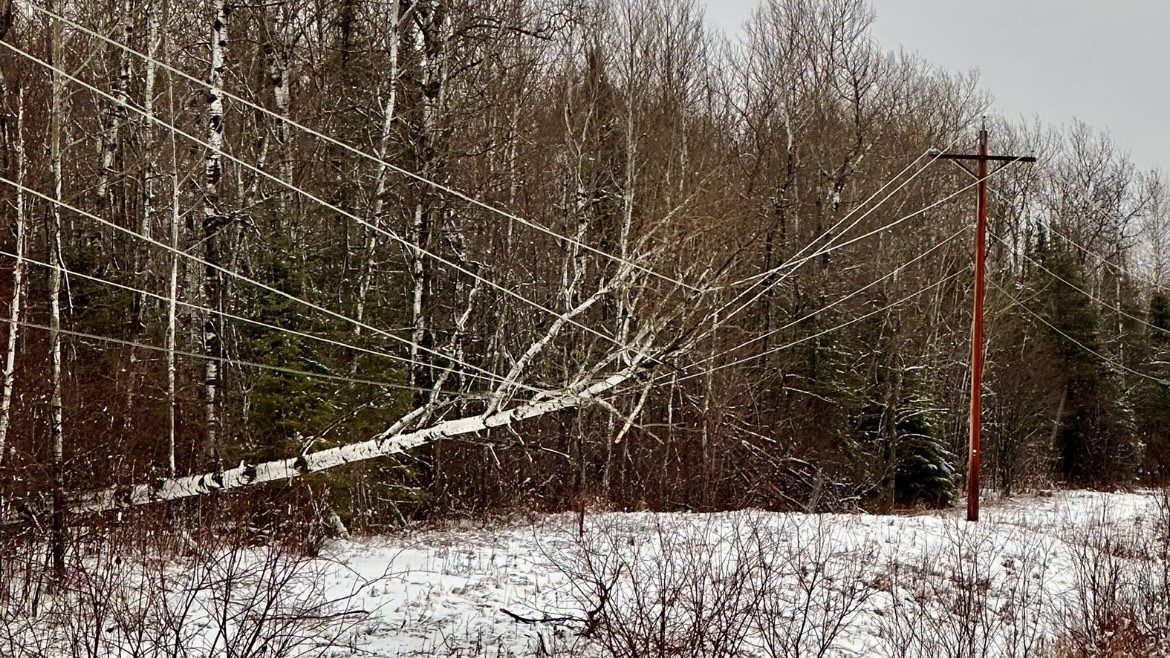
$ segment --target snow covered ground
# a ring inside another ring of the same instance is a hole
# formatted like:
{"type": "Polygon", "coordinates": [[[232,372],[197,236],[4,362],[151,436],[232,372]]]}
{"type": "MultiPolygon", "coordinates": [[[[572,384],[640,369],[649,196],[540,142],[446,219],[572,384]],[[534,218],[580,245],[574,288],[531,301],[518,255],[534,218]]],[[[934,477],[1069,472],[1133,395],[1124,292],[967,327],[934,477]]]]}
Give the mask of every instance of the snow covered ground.
{"type": "Polygon", "coordinates": [[[226,534],[215,547],[186,539],[165,559],[151,548],[96,541],[80,551],[66,590],[53,593],[11,556],[0,555],[7,595],[0,597],[0,656],[125,656],[348,657],[463,656],[874,656],[939,658],[1170,655],[1170,534],[1168,497],[1153,493],[1062,492],[986,505],[981,524],[966,524],[960,510],[904,516],[783,514],[752,511],[711,514],[602,513],[587,516],[557,515],[499,528],[466,527],[333,542],[316,558],[252,545],[247,538],[226,534]]]}
{"type": "MultiPolygon", "coordinates": [[[[1159,498],[1152,494],[1061,492],[1050,496],[1019,498],[984,508],[984,521],[975,527],[962,521],[960,511],[905,516],[773,514],[753,511],[713,514],[608,513],[586,517],[584,535],[580,537],[575,516],[546,517],[531,525],[494,529],[460,529],[335,543],[324,556],[329,594],[359,593],[346,604],[369,612],[350,639],[358,655],[393,656],[448,655],[537,655],[542,648],[570,655],[605,655],[597,641],[580,637],[592,609],[600,607],[598,592],[609,592],[606,623],[628,626],[670,618],[672,635],[686,636],[679,628],[702,618],[712,634],[751,599],[771,607],[767,622],[744,620],[746,640],[736,648],[748,655],[794,655],[794,647],[830,655],[964,654],[957,646],[984,647],[977,655],[1037,655],[1046,639],[1071,630],[1095,605],[1086,599],[1086,579],[1111,577],[1126,588],[1151,575],[1152,561],[1139,559],[1133,547],[1148,546],[1159,516],[1159,498]],[[751,560],[767,566],[768,576],[749,575],[735,568],[751,560]],[[690,579],[709,592],[700,604],[681,582],[690,579]]],[[[356,655],[353,648],[334,652],[338,656],[356,655]]]]}

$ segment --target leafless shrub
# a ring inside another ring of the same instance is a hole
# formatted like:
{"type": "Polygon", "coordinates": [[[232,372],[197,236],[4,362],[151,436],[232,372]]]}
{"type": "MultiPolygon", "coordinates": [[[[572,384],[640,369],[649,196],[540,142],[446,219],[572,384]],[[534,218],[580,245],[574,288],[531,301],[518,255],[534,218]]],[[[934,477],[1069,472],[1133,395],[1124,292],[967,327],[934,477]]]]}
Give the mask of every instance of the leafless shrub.
{"type": "Polygon", "coordinates": [[[1028,528],[1024,528],[1017,539],[1015,553],[1001,557],[1005,576],[998,586],[1002,599],[999,611],[1004,622],[1002,640],[1002,648],[1004,655],[1025,657],[1042,655],[1050,643],[1047,621],[1047,615],[1053,603],[1048,586],[1051,576],[1051,562],[1054,556],[1053,544],[1028,528]]]}
{"type": "Polygon", "coordinates": [[[761,545],[762,553],[754,577],[755,589],[760,592],[759,603],[751,613],[763,653],[771,658],[831,655],[842,633],[855,618],[873,593],[867,577],[876,558],[876,548],[867,542],[859,542],[847,532],[850,521],[841,517],[817,516],[790,522],[766,538],[779,545],[761,545]]]}
{"type": "Polygon", "coordinates": [[[44,557],[48,548],[34,536],[2,541],[5,586],[0,597],[0,654],[16,656],[71,656],[79,658],[193,658],[218,655],[233,658],[305,658],[325,655],[341,645],[364,615],[355,605],[358,591],[325,592],[327,562],[275,542],[257,547],[242,532],[196,538],[183,534],[115,527],[112,532],[77,537],[70,548],[68,568],[62,579],[55,580],[44,557]]]}
{"type": "Polygon", "coordinates": [[[1097,524],[1090,528],[1074,533],[1070,541],[1075,586],[1061,616],[1069,642],[1077,654],[1089,656],[1111,655],[1138,640],[1132,636],[1135,630],[1131,626],[1134,619],[1136,572],[1127,559],[1133,547],[1131,538],[1125,537],[1116,529],[1097,524]]]}
{"type": "Polygon", "coordinates": [[[883,654],[894,657],[941,656],[945,658],[978,658],[1007,655],[1024,657],[1038,655],[1045,643],[1043,615],[1048,605],[1045,586],[1050,547],[1024,530],[1012,539],[957,520],[946,520],[938,543],[914,562],[906,562],[892,555],[885,571],[874,581],[889,598],[888,605],[880,606],[879,636],[883,654]]]}
{"type": "Polygon", "coordinates": [[[1170,495],[1162,491],[1155,508],[1154,520],[1147,524],[1122,525],[1111,520],[1108,509],[1102,509],[1091,524],[1069,530],[1066,538],[1072,558],[1072,589],[1058,616],[1061,637],[1054,654],[1060,656],[1094,658],[1100,656],[1161,656],[1170,653],[1170,579],[1166,559],[1170,554],[1170,495]]]}
{"type": "Polygon", "coordinates": [[[711,655],[826,656],[839,649],[838,640],[871,595],[863,574],[873,558],[864,546],[854,545],[841,531],[841,524],[819,518],[768,517],[751,513],[736,513],[725,519],[708,517],[667,522],[655,517],[644,535],[623,531],[612,518],[592,524],[572,541],[571,556],[551,556],[575,588],[577,604],[586,614],[583,633],[612,656],[706,656],[711,655]]]}
{"type": "Polygon", "coordinates": [[[1141,571],[1139,578],[1142,585],[1137,611],[1138,628],[1141,634],[1147,637],[1170,638],[1170,489],[1161,489],[1158,494],[1155,506],[1155,515],[1149,536],[1142,544],[1145,551],[1144,558],[1139,564],[1141,571]]]}
{"type": "Polygon", "coordinates": [[[725,539],[736,540],[740,537],[714,537],[721,528],[701,520],[669,526],[655,517],[645,538],[613,531],[608,521],[588,526],[584,534],[578,535],[570,561],[559,564],[574,585],[587,618],[585,632],[614,657],[735,654],[743,644],[746,624],[745,609],[750,605],[746,562],[721,547],[725,539]]]}

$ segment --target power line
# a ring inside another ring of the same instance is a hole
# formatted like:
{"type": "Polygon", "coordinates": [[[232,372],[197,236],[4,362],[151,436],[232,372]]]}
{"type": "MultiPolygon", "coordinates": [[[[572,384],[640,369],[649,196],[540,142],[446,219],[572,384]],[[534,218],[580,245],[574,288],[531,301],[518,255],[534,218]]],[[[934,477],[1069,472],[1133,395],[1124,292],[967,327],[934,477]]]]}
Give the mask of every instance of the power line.
{"type": "Polygon", "coordinates": [[[863,292],[889,279],[897,276],[901,271],[948,244],[968,230],[968,226],[964,226],[943,240],[887,273],[881,277],[841,297],[829,304],[811,312],[784,325],[764,333],[711,357],[704,358],[691,366],[698,365],[740,349],[746,346],[791,328],[833,308],[863,292]]]}
{"type": "MultiPolygon", "coordinates": [[[[1025,254],[1021,254],[1025,259],[1057,280],[1076,291],[1084,295],[1093,301],[1128,318],[1157,331],[1170,335],[1170,330],[1151,323],[1143,318],[1134,315],[1126,311],[1119,306],[1115,306],[1057,274],[1036,260],[1025,254]]],[[[989,235],[996,239],[1003,242],[997,235],[989,231],[989,235]]]]}
{"type": "MultiPolygon", "coordinates": [[[[773,353],[784,350],[859,322],[877,313],[891,309],[936,287],[954,278],[964,271],[960,270],[914,293],[866,314],[817,333],[739,360],[700,372],[674,379],[674,382],[689,380],[704,374],[736,365],[773,353]]],[[[965,227],[930,249],[874,281],[850,293],[830,304],[789,323],[776,331],[780,331],[796,325],[827,311],[837,305],[867,289],[893,276],[906,267],[953,240],[966,231],[965,227]]],[[[689,368],[700,364],[709,362],[731,353],[763,337],[758,337],[749,341],[685,366],[689,368]]],[[[661,382],[666,379],[675,377],[676,373],[667,374],[663,373],[650,381],[661,382]]],[[[631,389],[626,388],[615,393],[623,393],[631,389]]]]}
{"type": "MultiPolygon", "coordinates": [[[[920,174],[942,154],[936,151],[931,160],[921,168],[873,207],[844,230],[839,233],[824,247],[813,254],[794,262],[791,261],[768,272],[772,273],[786,267],[790,269],[778,280],[769,284],[765,288],[726,317],[721,319],[710,328],[703,331],[700,338],[712,335],[717,328],[725,324],[732,318],[784,280],[790,274],[805,263],[818,257],[865,239],[895,226],[914,217],[924,213],[969,189],[972,185],[967,186],[931,204],[860,236],[838,245],[834,245],[833,242],[870,214],[902,188],[920,174]]],[[[810,246],[814,244],[847,219],[854,213],[878,195],[884,189],[900,177],[925,155],[931,153],[934,149],[929,149],[920,155],[898,174],[884,185],[857,208],[850,212],[827,231],[816,238],[800,250],[798,254],[802,253],[810,246]]],[[[743,297],[751,288],[759,284],[753,284],[730,301],[721,306],[708,317],[727,308],[743,297]]],[[[862,291],[858,290],[832,304],[797,321],[801,322],[821,312],[825,311],[855,294],[862,291]]],[[[757,337],[741,345],[724,352],[723,355],[761,338],[757,337]]],[[[863,290],[887,278],[883,277],[877,281],[867,285],[863,290]]],[[[697,362],[704,363],[711,360],[715,355],[697,362]]],[[[960,138],[956,137],[948,147],[953,146],[960,138]]],[[[697,364],[691,363],[683,368],[690,368],[697,364]]],[[[941,244],[930,249],[927,253],[941,246],[941,244]]],[[[948,242],[955,237],[954,235],[943,242],[948,242]]],[[[921,254],[916,260],[926,254],[921,254]]],[[[747,278],[737,283],[751,279],[747,278]]],[[[781,329],[788,328],[791,324],[781,329]]],[[[992,172],[992,176],[998,172],[992,172]]]]}
{"type": "MultiPolygon", "coordinates": [[[[932,149],[926,149],[908,165],[885,183],[876,191],[831,226],[800,249],[792,258],[798,258],[809,248],[830,234],[838,227],[867,205],[890,185],[911,169],[925,156],[930,153],[932,149]]],[[[855,222],[838,234],[839,237],[845,233],[904,188],[933,163],[936,157],[918,170],[871,208],[855,222]]],[[[764,279],[788,265],[786,263],[769,270],[749,276],[727,285],[727,287],[734,287],[758,279],[764,279]]]]}
{"type": "MultiPolygon", "coordinates": [[[[498,285],[479,276],[478,275],[429,252],[416,245],[407,242],[392,232],[373,225],[350,213],[330,204],[306,191],[296,187],[252,165],[225,153],[224,156],[246,168],[304,195],[309,198],[340,214],[351,218],[361,224],[369,227],[398,241],[409,248],[416,249],[467,274],[484,282],[491,286],[520,299],[552,315],[560,317],[559,314],[498,285]]],[[[823,248],[810,256],[795,263],[785,265],[794,269],[807,261],[830,252],[838,248],[844,247],[871,236],[876,233],[887,229],[912,217],[922,213],[949,199],[952,195],[916,212],[886,226],[839,245],[823,248]]],[[[5,43],[9,48],[31,60],[58,72],[74,82],[114,102],[119,102],[108,94],[77,78],[9,44],[5,43]]],[[[207,146],[205,142],[186,133],[180,129],[154,116],[146,114],[137,108],[130,106],[134,111],[151,120],[196,143],[207,146]]],[[[624,349],[632,349],[609,336],[601,333],[596,330],[569,319],[568,322],[588,332],[607,340],[624,349]]],[[[744,307],[758,299],[760,295],[758,295],[748,302],[744,307]]],[[[846,215],[837,225],[841,223],[851,215],[846,215]]],[[[742,307],[735,311],[732,315],[742,311],[742,307]]],[[[196,79],[190,78],[201,84],[207,84],[196,79]]],[[[876,208],[876,206],[862,217],[866,216],[876,208]]],[[[921,173],[920,169],[911,179],[921,173]]],[[[910,181],[906,180],[898,189],[910,181]]],[[[921,154],[914,162],[921,160],[921,154]]],[[[120,43],[110,42],[122,47],[120,43]]],[[[882,189],[889,186],[888,182],[882,189]]],[[[871,200],[877,193],[870,196],[871,200]]],[[[886,196],[887,200],[893,193],[886,196]]],[[[184,77],[190,77],[180,72],[184,77]]],[[[257,108],[263,111],[268,112],[262,108],[257,108]]]]}
{"type": "MultiPolygon", "coordinates": [[[[76,207],[66,202],[55,199],[27,186],[0,175],[0,182],[11,185],[47,202],[54,204],[100,223],[120,232],[143,240],[206,267],[211,267],[229,276],[338,319],[345,321],[396,341],[409,345],[410,341],[298,297],[269,285],[217,265],[212,264],[199,257],[139,233],[76,207]]],[[[486,375],[494,381],[502,382],[502,378],[491,372],[447,355],[419,346],[423,350],[441,357],[454,364],[466,367],[486,375]]]]}
{"type": "MultiPolygon", "coordinates": [[[[1124,276],[1135,276],[1133,272],[1131,272],[1122,266],[1112,262],[1106,257],[1100,255],[1076,242],[1072,238],[1056,229],[1050,220],[1044,219],[1039,221],[1046,229],[1077,249],[1091,256],[1099,262],[1115,272],[1124,276]]],[[[1167,289],[1164,285],[1143,276],[1136,276],[1155,288],[1162,290],[1167,289]]]]}
{"type": "MultiPolygon", "coordinates": [[[[218,315],[225,318],[242,322],[266,329],[376,356],[387,358],[407,364],[427,365],[415,360],[389,353],[355,345],[341,341],[271,324],[258,320],[207,307],[177,299],[174,303],[193,310],[218,315]]],[[[171,302],[170,298],[154,292],[95,276],[60,267],[64,274],[126,291],[144,295],[165,302],[171,302]]],[[[0,250],[0,256],[4,256],[45,268],[54,267],[48,263],[25,256],[18,256],[5,250],[0,250]]],[[[465,373],[469,377],[487,379],[475,373],[465,373]]],[[[540,389],[530,389],[538,393],[540,389]]]]}
{"type": "MultiPolygon", "coordinates": [[[[1166,286],[1148,277],[1131,271],[1088,248],[1082,245],[1065,233],[1059,231],[1051,220],[1041,217],[1037,217],[1037,221],[1047,230],[1069,244],[1115,272],[1124,276],[1133,276],[1160,290],[1167,290],[1166,286]]],[[[990,186],[989,191],[1003,201],[1009,203],[1013,201],[1000,191],[990,186]]],[[[969,175],[972,173],[964,169],[969,175]]],[[[1099,206],[1100,202],[1093,203],[1099,206]]]]}
{"type": "MultiPolygon", "coordinates": [[[[481,282],[554,317],[560,318],[564,315],[493,281],[407,240],[390,230],[373,224],[309,192],[287,182],[225,151],[220,155],[242,167],[302,195],[329,210],[356,221],[361,225],[392,239],[407,248],[425,255],[481,282]]],[[[89,90],[111,102],[120,103],[115,97],[33,55],[5,41],[0,41],[1,45],[33,62],[54,71],[83,88],[89,90]]],[[[211,145],[181,129],[126,102],[125,107],[146,119],[180,135],[194,143],[209,149],[211,145]]],[[[623,349],[632,350],[628,345],[620,343],[614,338],[567,317],[567,322],[623,349]]],[[[420,346],[419,349],[443,358],[451,358],[420,346]]]]}
{"type": "MultiPolygon", "coordinates": [[[[221,88],[220,91],[224,96],[363,158],[427,185],[461,199],[483,209],[528,226],[566,243],[572,244],[613,261],[622,263],[633,268],[696,293],[703,293],[703,289],[692,286],[680,280],[659,273],[638,263],[607,252],[571,237],[560,234],[545,226],[475,198],[463,192],[396,165],[302,124],[289,117],[270,110],[221,88]]],[[[26,2],[27,7],[60,21],[81,32],[105,42],[203,87],[212,87],[207,82],[173,67],[161,60],[149,56],[34,3],[26,2]]]]}
{"type": "MultiPolygon", "coordinates": [[[[1115,272],[1123,276],[1133,276],[1159,290],[1166,290],[1164,286],[1153,280],[1137,274],[1082,245],[1066,234],[1057,229],[1052,221],[1046,218],[1038,217],[1037,219],[1041,226],[1078,250],[1093,258],[1115,272]]],[[[1094,301],[1139,322],[1159,331],[1167,332],[1167,330],[1149,323],[1141,318],[1129,314],[1120,308],[1113,306],[1066,280],[1060,277],[1025,253],[1020,253],[1024,258],[1060,281],[1084,294],[1094,301]]],[[[1010,199],[1002,192],[993,188],[989,188],[990,192],[1007,203],[1012,203],[1010,199]]],[[[1008,240],[991,233],[998,241],[1007,244],[1008,240]]]]}
{"type": "Polygon", "coordinates": [[[1042,323],[1056,333],[1085,351],[1117,369],[1123,370],[1132,374],[1166,386],[1170,386],[1170,382],[1138,371],[1114,360],[1094,350],[1055,326],[1050,322],[1027,306],[997,283],[993,281],[992,285],[1003,294],[1015,305],[1019,307],[1029,315],[1042,323]]]}
{"type": "MultiPolygon", "coordinates": [[[[933,208],[960,194],[978,184],[978,180],[970,185],[960,189],[953,193],[928,205],[885,225],[853,239],[845,243],[830,248],[829,251],[852,244],[893,227],[909,219],[924,213],[933,208]]],[[[926,252],[875,281],[868,284],[861,289],[853,292],[838,300],[832,304],[815,311],[780,329],[781,330],[788,328],[796,323],[803,322],[827,310],[866,289],[873,286],[891,276],[895,275],[900,269],[921,258],[928,253],[932,252],[959,235],[965,228],[965,227],[944,240],[943,243],[937,244],[926,252]]],[[[729,365],[734,365],[754,359],[798,344],[813,337],[799,340],[779,348],[775,348],[759,354],[744,358],[729,365]]],[[[708,362],[715,358],[729,353],[759,339],[759,337],[732,348],[712,357],[707,357],[695,363],[688,364],[682,367],[686,369],[692,368],[696,365],[708,362]]],[[[815,258],[822,254],[819,252],[811,255],[795,264],[794,267],[798,267],[804,263],[815,258]]],[[[736,309],[735,313],[741,312],[746,306],[752,303],[762,295],[762,293],[757,295],[743,305],[736,309]]],[[[695,377],[704,373],[695,373],[681,378],[676,381],[681,381],[695,377]]],[[[710,336],[713,332],[713,329],[707,329],[700,337],[710,336]]],[[[716,326],[722,326],[730,317],[729,315],[728,318],[720,320],[716,326]]],[[[997,174],[1001,170],[996,170],[987,176],[988,179],[997,174]]],[[[829,331],[834,331],[851,323],[831,328],[829,331]]],[[[734,299],[720,308],[725,308],[735,301],[734,299]]],[[[921,294],[928,289],[923,289],[911,297],[921,294]]],[[[941,283],[941,281],[927,288],[933,288],[941,283]]],[[[891,305],[878,310],[885,310],[893,306],[891,305]]],[[[660,375],[657,379],[661,380],[666,376],[660,375]]],[[[721,369],[729,366],[725,365],[715,369],[721,369]]],[[[863,317],[868,317],[871,313],[863,317]]],[[[901,302],[896,302],[895,305],[901,302]]]]}
{"type": "MultiPolygon", "coordinates": [[[[851,245],[888,230],[911,219],[923,214],[954,198],[979,184],[980,180],[976,181],[955,191],[950,194],[906,215],[875,229],[846,241],[838,244],[828,246],[800,260],[790,264],[789,274],[802,265],[818,257],[851,245]]],[[[767,285],[751,299],[741,305],[720,321],[719,325],[724,324],[784,280],[780,279],[767,285]]],[[[740,293],[737,297],[720,307],[716,312],[726,309],[740,299],[744,293],[740,293]]],[[[999,173],[1003,169],[997,169],[989,174],[985,179],[989,179],[999,173]]],[[[703,335],[709,335],[709,331],[703,335]]]]}
{"type": "MultiPolygon", "coordinates": [[[[379,387],[418,391],[432,393],[431,389],[398,383],[314,372],[279,366],[186,351],[175,349],[173,353],[177,355],[196,359],[209,360],[231,365],[248,367],[279,372],[285,374],[355,384],[370,385],[379,387]]],[[[165,347],[123,339],[61,328],[54,329],[46,325],[24,321],[14,321],[10,318],[0,318],[0,323],[45,331],[53,331],[80,339],[97,341],[156,352],[171,352],[165,347]]],[[[468,395],[462,392],[458,395],[468,395]]]]}
{"type": "Polygon", "coordinates": [[[715,371],[741,364],[774,353],[786,350],[803,343],[842,329],[862,321],[877,314],[894,308],[950,281],[959,275],[964,273],[964,270],[959,270],[917,291],[888,304],[845,322],[777,347],[724,364],[709,369],[705,371],[681,377],[676,381],[683,381],[715,371]]]}
{"type": "MultiPolygon", "coordinates": [[[[422,247],[406,240],[394,232],[371,223],[325,200],[227,152],[220,152],[223,157],[310,200],[344,217],[349,218],[399,243],[406,248],[427,256],[520,301],[583,330],[628,351],[637,351],[633,348],[608,335],[542,305],[518,293],[422,247]]],[[[205,148],[212,148],[208,143],[159,118],[140,109],[129,103],[123,103],[109,94],[55,66],[5,41],[0,41],[1,45],[33,62],[59,74],[72,82],[153,122],[205,148]]],[[[418,349],[445,359],[452,358],[419,345],[418,349]]],[[[395,336],[396,340],[405,340],[395,336]]]]}

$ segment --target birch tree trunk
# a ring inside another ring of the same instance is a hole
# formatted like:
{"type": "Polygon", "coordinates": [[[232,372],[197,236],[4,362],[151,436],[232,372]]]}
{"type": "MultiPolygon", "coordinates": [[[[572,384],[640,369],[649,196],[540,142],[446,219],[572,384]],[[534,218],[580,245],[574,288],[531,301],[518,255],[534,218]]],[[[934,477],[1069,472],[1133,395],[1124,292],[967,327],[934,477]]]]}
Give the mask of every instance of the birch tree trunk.
{"type": "MultiPolygon", "coordinates": [[[[181,194],[179,175],[178,149],[174,132],[170,132],[171,169],[170,175],[171,191],[171,209],[169,227],[169,238],[171,247],[168,292],[166,341],[168,425],[167,453],[168,457],[168,476],[173,477],[177,476],[176,457],[177,389],[176,343],[177,333],[177,301],[179,281],[181,214],[180,204],[181,194]]],[[[172,76],[167,74],[167,91],[168,113],[173,123],[175,119],[174,87],[172,76]]]]}
{"type": "MultiPolygon", "coordinates": [[[[50,328],[49,333],[50,369],[50,432],[52,467],[52,559],[54,572],[58,581],[64,578],[65,562],[65,534],[63,501],[64,453],[62,389],[62,360],[60,322],[60,297],[62,280],[61,227],[61,213],[59,204],[50,204],[48,233],[50,270],[49,283],[50,328]]],[[[50,163],[54,199],[63,200],[62,156],[64,97],[64,78],[55,69],[52,74],[50,117],[50,163]]],[[[62,27],[60,20],[51,19],[50,35],[51,43],[51,65],[59,68],[64,66],[62,27]]],[[[47,6],[51,12],[60,12],[57,0],[49,0],[47,6]]]]}
{"type": "MultiPolygon", "coordinates": [[[[435,172],[439,140],[438,120],[445,96],[449,18],[445,4],[440,0],[434,0],[426,10],[419,10],[424,17],[419,22],[417,46],[421,54],[422,122],[419,145],[426,156],[422,169],[425,175],[433,176],[435,172]]],[[[411,357],[412,361],[410,383],[421,388],[429,388],[432,378],[431,365],[421,355],[432,346],[431,294],[433,267],[422,251],[429,247],[436,217],[439,213],[427,203],[428,194],[420,190],[420,198],[415,207],[408,240],[417,247],[411,251],[412,297],[412,322],[411,357]]],[[[420,391],[416,399],[416,407],[425,404],[427,393],[420,391]]]]}
{"type": "MultiPolygon", "coordinates": [[[[117,103],[109,107],[106,114],[103,130],[101,156],[95,195],[99,204],[112,207],[110,187],[115,168],[119,143],[122,127],[128,116],[127,106],[130,77],[130,65],[128,53],[120,48],[115,48],[117,55],[117,63],[118,73],[114,87],[114,93],[117,103]]],[[[123,43],[127,46],[131,45],[133,26],[130,0],[123,0],[121,8],[111,7],[114,13],[121,13],[121,28],[123,43]]]]}
{"type": "MultiPolygon", "coordinates": [[[[17,188],[15,192],[15,250],[16,256],[13,272],[13,287],[10,306],[7,347],[5,365],[3,375],[3,392],[0,401],[0,464],[5,458],[10,420],[12,396],[14,387],[18,329],[21,318],[21,301],[24,289],[24,252],[26,240],[25,235],[24,197],[23,190],[17,188]]],[[[17,183],[24,184],[25,174],[25,163],[23,129],[23,89],[18,89],[16,95],[14,154],[17,183]]]]}
{"type": "MultiPolygon", "coordinates": [[[[429,283],[429,268],[425,262],[425,258],[421,250],[429,242],[430,224],[429,214],[420,200],[415,206],[409,236],[410,243],[420,246],[411,251],[411,272],[412,280],[411,309],[412,329],[410,349],[410,372],[409,385],[426,388],[429,369],[428,364],[422,361],[422,349],[426,347],[429,323],[426,306],[429,283]]],[[[420,397],[416,402],[422,401],[420,397]]]]}
{"type": "MultiPolygon", "coordinates": [[[[389,145],[395,115],[397,98],[399,47],[400,36],[399,29],[400,14],[398,0],[391,0],[391,24],[389,30],[388,46],[390,65],[387,94],[383,107],[383,119],[377,155],[380,161],[377,167],[370,214],[371,220],[377,225],[382,224],[388,169],[385,163],[389,156],[389,145]]],[[[364,253],[354,318],[364,323],[367,300],[375,268],[376,233],[367,227],[364,253]]],[[[361,335],[361,324],[355,324],[355,335],[361,335]]]]}
{"type": "MultiPolygon", "coordinates": [[[[292,44],[289,43],[287,20],[286,16],[291,13],[286,3],[281,2],[274,10],[276,14],[273,21],[273,51],[269,59],[269,75],[273,90],[273,96],[277,114],[283,117],[289,116],[291,111],[290,78],[290,61],[292,44]]],[[[279,117],[275,121],[277,143],[279,148],[280,177],[289,183],[293,183],[293,156],[291,150],[289,127],[287,121],[279,117]]]]}
{"type": "Polygon", "coordinates": [[[404,452],[448,438],[481,432],[598,401],[605,394],[647,371],[657,358],[644,358],[600,380],[584,379],[562,390],[539,395],[521,404],[489,414],[478,414],[440,422],[422,429],[411,430],[410,426],[424,410],[420,408],[372,439],[290,458],[255,464],[242,463],[235,468],[123,487],[113,487],[71,496],[68,510],[73,513],[88,514],[203,495],[216,491],[229,491],[270,482],[285,481],[345,465],[404,452]]]}
{"type": "MultiPolygon", "coordinates": [[[[143,152],[146,158],[141,201],[142,206],[138,233],[149,238],[152,234],[154,205],[157,195],[157,183],[158,167],[157,163],[154,125],[152,119],[154,115],[154,101],[156,77],[156,64],[159,26],[158,9],[154,0],[146,0],[142,10],[146,14],[147,30],[147,59],[144,63],[143,109],[147,118],[142,124],[143,136],[143,152]]],[[[140,277],[148,269],[150,252],[145,241],[140,241],[135,251],[134,274],[141,284],[140,277]]],[[[141,293],[136,293],[134,298],[133,325],[136,332],[140,332],[146,328],[142,317],[145,298],[141,293]]]]}
{"type": "MultiPolygon", "coordinates": [[[[222,177],[222,154],[224,125],[223,84],[226,53],[228,44],[227,27],[229,8],[225,0],[212,0],[214,14],[210,44],[210,67],[207,117],[208,121],[207,141],[209,146],[204,169],[203,221],[202,225],[205,259],[208,264],[204,269],[204,295],[209,308],[221,312],[224,304],[219,266],[222,258],[219,247],[219,232],[227,222],[221,210],[220,185],[222,177]]],[[[221,385],[220,359],[223,355],[222,315],[215,313],[206,313],[204,319],[204,351],[207,356],[204,381],[205,403],[206,441],[205,449],[208,457],[218,467],[220,461],[221,385]]]]}

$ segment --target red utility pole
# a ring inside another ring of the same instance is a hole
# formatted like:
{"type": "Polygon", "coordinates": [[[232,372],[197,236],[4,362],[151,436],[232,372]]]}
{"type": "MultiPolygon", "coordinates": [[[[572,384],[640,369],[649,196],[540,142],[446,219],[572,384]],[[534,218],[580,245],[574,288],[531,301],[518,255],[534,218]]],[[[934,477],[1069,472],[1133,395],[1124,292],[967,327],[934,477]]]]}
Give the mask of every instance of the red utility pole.
{"type": "Polygon", "coordinates": [[[984,307],[987,243],[987,193],[988,161],[1002,162],[1001,167],[1016,162],[1035,162],[1035,158],[1026,156],[989,156],[988,151],[988,133],[985,126],[980,129],[978,155],[943,153],[936,153],[937,158],[955,161],[976,159],[978,188],[975,246],[975,274],[973,310],[969,444],[967,484],[967,520],[975,523],[979,518],[982,391],[984,360],[984,307]]]}
{"type": "Polygon", "coordinates": [[[971,522],[978,521],[979,513],[982,391],[984,351],[983,332],[986,258],[987,188],[988,133],[985,126],[979,132],[979,159],[977,163],[978,190],[977,203],[977,220],[975,244],[975,271],[972,340],[969,452],[967,486],[967,520],[971,522]]]}

